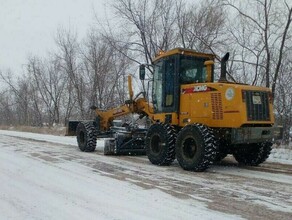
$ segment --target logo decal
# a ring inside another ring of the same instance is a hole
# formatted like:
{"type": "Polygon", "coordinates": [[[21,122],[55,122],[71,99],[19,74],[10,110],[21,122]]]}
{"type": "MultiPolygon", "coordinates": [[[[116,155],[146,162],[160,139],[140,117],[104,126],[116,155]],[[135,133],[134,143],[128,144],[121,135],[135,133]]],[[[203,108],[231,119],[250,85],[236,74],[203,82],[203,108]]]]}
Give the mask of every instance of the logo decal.
{"type": "Polygon", "coordinates": [[[215,91],[217,90],[211,87],[206,86],[208,85],[199,85],[197,86],[187,88],[183,88],[181,91],[182,94],[186,94],[193,93],[204,92],[215,91]]]}

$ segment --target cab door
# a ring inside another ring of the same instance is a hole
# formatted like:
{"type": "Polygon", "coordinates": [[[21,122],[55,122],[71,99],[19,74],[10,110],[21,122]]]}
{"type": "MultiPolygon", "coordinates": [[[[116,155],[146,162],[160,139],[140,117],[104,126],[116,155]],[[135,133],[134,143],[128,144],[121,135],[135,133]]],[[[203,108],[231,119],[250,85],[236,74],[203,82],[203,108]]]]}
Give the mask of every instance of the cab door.
{"type": "Polygon", "coordinates": [[[175,116],[177,119],[177,112],[179,88],[178,87],[178,74],[177,61],[175,56],[171,56],[173,57],[168,57],[158,61],[155,65],[154,73],[153,92],[153,101],[155,113],[157,113],[156,117],[161,121],[169,123],[176,121],[175,116]]]}

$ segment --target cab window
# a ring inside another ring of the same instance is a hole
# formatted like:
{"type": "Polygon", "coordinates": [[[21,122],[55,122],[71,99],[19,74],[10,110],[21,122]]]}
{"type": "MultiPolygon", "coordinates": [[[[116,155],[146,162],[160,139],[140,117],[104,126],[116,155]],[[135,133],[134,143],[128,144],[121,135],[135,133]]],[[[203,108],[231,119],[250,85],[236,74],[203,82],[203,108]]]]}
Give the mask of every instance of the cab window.
{"type": "Polygon", "coordinates": [[[204,66],[205,59],[198,58],[191,56],[182,56],[180,60],[180,66],[179,70],[180,74],[180,83],[182,84],[201,83],[205,82],[207,77],[207,74],[205,64],[204,66]]]}

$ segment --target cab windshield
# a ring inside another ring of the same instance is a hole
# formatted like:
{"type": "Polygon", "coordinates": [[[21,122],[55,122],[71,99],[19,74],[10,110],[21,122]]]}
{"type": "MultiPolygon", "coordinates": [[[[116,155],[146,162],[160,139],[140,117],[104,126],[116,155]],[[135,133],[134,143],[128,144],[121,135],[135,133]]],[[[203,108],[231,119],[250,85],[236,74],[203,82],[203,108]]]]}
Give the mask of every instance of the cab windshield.
{"type": "Polygon", "coordinates": [[[179,71],[180,73],[180,83],[183,84],[199,83],[203,83],[206,82],[207,75],[206,66],[204,65],[205,59],[195,57],[191,56],[181,56],[180,63],[179,71]]]}

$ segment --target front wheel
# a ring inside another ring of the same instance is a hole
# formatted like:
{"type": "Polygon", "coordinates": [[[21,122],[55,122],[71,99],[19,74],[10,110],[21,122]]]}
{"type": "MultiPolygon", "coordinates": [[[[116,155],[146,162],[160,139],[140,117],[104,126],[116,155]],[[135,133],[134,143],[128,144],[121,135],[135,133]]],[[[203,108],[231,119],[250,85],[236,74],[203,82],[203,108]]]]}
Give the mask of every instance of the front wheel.
{"type": "Polygon", "coordinates": [[[218,143],[216,140],[212,130],[204,125],[198,124],[191,124],[193,125],[188,125],[183,128],[178,135],[176,143],[176,156],[179,163],[182,168],[186,170],[197,171],[203,171],[207,169],[213,162],[217,154],[218,148],[218,143]]]}
{"type": "Polygon", "coordinates": [[[176,133],[174,129],[171,125],[167,124],[160,123],[156,123],[151,126],[148,131],[146,137],[145,146],[146,144],[146,154],[151,163],[157,165],[169,165],[174,161],[175,157],[175,145],[176,133]]]}
{"type": "Polygon", "coordinates": [[[96,146],[97,132],[95,127],[93,124],[93,122],[80,122],[77,127],[76,131],[77,137],[78,146],[81,151],[88,152],[92,152],[95,150],[96,146]]]}

